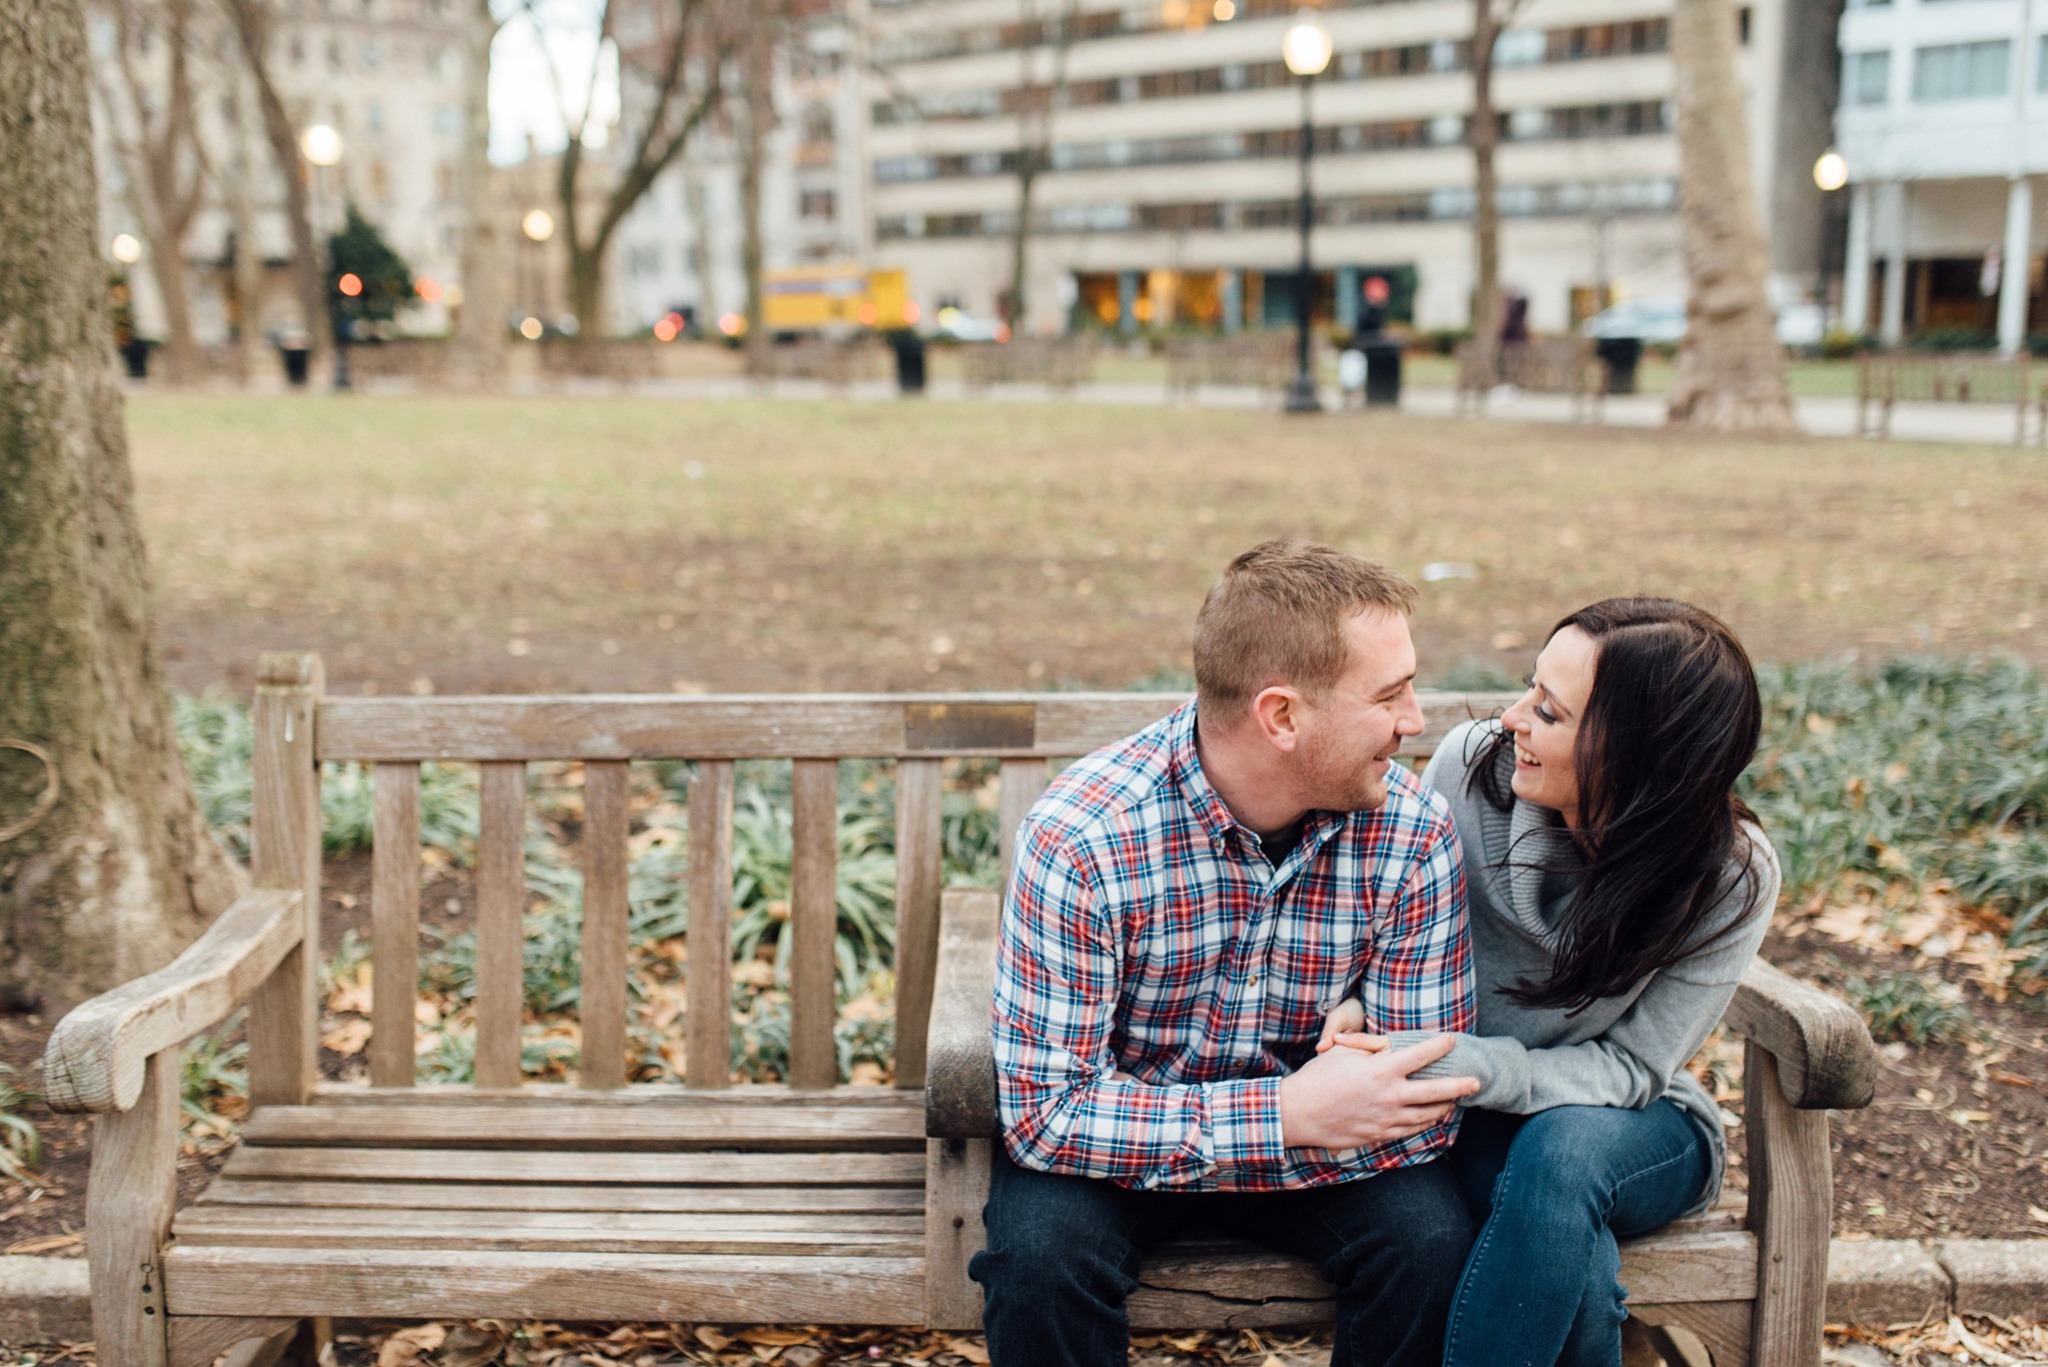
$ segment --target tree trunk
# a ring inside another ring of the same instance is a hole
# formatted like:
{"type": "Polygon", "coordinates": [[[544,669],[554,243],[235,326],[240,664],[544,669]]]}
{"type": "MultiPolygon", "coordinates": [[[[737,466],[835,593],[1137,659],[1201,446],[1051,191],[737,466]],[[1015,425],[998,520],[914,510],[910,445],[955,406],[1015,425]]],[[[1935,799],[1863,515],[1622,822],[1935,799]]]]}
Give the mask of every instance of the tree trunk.
{"type": "Polygon", "coordinates": [[[305,169],[301,161],[297,135],[269,73],[269,15],[261,0],[226,0],[256,90],[266,138],[287,193],[287,219],[293,245],[293,272],[309,351],[314,358],[325,353],[328,343],[321,255],[315,243],[305,169]]]}
{"type": "Polygon", "coordinates": [[[1796,430],[1783,354],[1766,290],[1767,249],[1756,207],[1744,104],[1736,73],[1736,12],[1729,0],[1677,0],[1672,17],[1671,38],[1681,164],[1681,231],[1688,278],[1688,328],[1666,410],[1669,424],[1718,431],[1788,432],[1796,430]]]}
{"type": "Polygon", "coordinates": [[[165,313],[166,336],[163,353],[165,379],[174,384],[188,383],[197,378],[201,370],[200,353],[193,331],[190,298],[182,251],[182,233],[173,234],[167,231],[153,245],[152,267],[165,313]]]}
{"type": "Polygon", "coordinates": [[[201,820],[176,746],[170,704],[159,659],[118,393],[111,382],[105,272],[95,248],[97,214],[85,28],[78,0],[0,1],[0,208],[0,490],[0,664],[0,784],[0,897],[0,994],[51,1010],[163,964],[233,898],[239,875],[201,820]],[[56,781],[59,797],[37,822],[37,794],[56,781]],[[48,752],[55,775],[17,747],[23,742],[48,752]]]}
{"type": "Polygon", "coordinates": [[[602,271],[604,243],[593,246],[585,246],[575,240],[572,228],[569,246],[569,310],[578,322],[576,337],[578,344],[587,344],[594,347],[603,335],[598,323],[602,300],[602,271]]]}
{"type": "Polygon", "coordinates": [[[773,118],[772,65],[773,50],[767,17],[750,25],[744,41],[744,108],[739,130],[740,189],[743,223],[741,256],[745,288],[745,348],[748,372],[759,374],[763,368],[769,340],[766,330],[762,275],[764,267],[762,204],[766,137],[773,118]]]}
{"type": "Polygon", "coordinates": [[[454,336],[453,372],[463,382],[487,386],[496,380],[503,365],[506,311],[503,284],[505,250],[504,228],[493,197],[489,150],[489,118],[488,99],[491,47],[498,26],[486,0],[477,0],[465,29],[465,94],[460,192],[465,218],[461,265],[462,298],[454,336]]]}
{"type": "Polygon", "coordinates": [[[1502,321],[1497,170],[1495,162],[1499,127],[1492,94],[1494,52],[1499,29],[1491,0],[1475,0],[1470,60],[1473,74],[1473,108],[1467,129],[1475,170],[1473,222],[1475,279],[1471,320],[1477,371],[1489,381],[1498,377],[1498,350],[1502,321]]]}

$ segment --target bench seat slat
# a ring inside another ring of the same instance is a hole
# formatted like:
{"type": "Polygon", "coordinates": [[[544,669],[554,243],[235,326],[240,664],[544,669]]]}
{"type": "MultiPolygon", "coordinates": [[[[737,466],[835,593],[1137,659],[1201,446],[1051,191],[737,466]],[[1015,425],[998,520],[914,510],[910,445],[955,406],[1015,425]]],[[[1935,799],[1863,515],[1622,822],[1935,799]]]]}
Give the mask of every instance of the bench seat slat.
{"type": "Polygon", "coordinates": [[[923,1114],[908,1108],[855,1105],[760,1106],[747,1103],[598,1108],[534,1107],[509,1101],[494,1105],[440,1106],[395,1105],[265,1107],[250,1118],[242,1138],[245,1146],[309,1146],[378,1149],[435,1147],[505,1149],[516,1148],[624,1151],[636,1149],[748,1149],[924,1152],[923,1114]]]}
{"type": "Polygon", "coordinates": [[[924,1259],[908,1257],[723,1256],[554,1252],[270,1249],[174,1246],[165,1258],[165,1297],[170,1315],[265,1315],[448,1319],[476,1318],[712,1322],[813,1322],[915,1324],[922,1312],[924,1259]]]}
{"type": "Polygon", "coordinates": [[[489,1089],[460,1084],[422,1084],[407,1088],[386,1089],[355,1083],[327,1083],[314,1088],[313,1103],[328,1107],[489,1107],[515,1105],[524,1111],[539,1106],[571,1109],[613,1114],[643,1108],[657,1109],[784,1108],[804,1110],[820,1106],[912,1111],[922,1118],[924,1101],[922,1090],[846,1084],[822,1091],[799,1091],[777,1083],[751,1083],[718,1089],[702,1089],[675,1084],[639,1083],[614,1091],[595,1092],[569,1083],[531,1082],[515,1089],[489,1089]]]}
{"type": "Polygon", "coordinates": [[[558,1231],[715,1236],[757,1234],[862,1235],[921,1235],[925,1224],[921,1215],[830,1212],[807,1213],[479,1209],[455,1213],[433,1210],[433,1219],[446,1228],[421,1229],[425,1208],[371,1214],[354,1208],[277,1205],[236,1206],[200,1203],[179,1212],[174,1225],[180,1239],[203,1232],[211,1243],[233,1242],[223,1236],[238,1231],[319,1228],[345,1231],[369,1226],[411,1232],[425,1238],[441,1238],[448,1228],[475,1232],[558,1231]]]}
{"type": "MultiPolygon", "coordinates": [[[[1224,1240],[1170,1242],[1144,1261],[1139,1286],[1127,1303],[1133,1328],[1167,1329],[1325,1324],[1333,1317],[1329,1289],[1309,1262],[1251,1244],[1224,1240]]],[[[1632,1305],[1751,1299],[1756,1287],[1756,1239],[1745,1230],[1679,1233],[1662,1232],[1622,1244],[1622,1277],[1632,1305]]]]}
{"type": "Polygon", "coordinates": [[[746,1217],[607,1212],[468,1212],[457,1218],[420,1218],[420,1212],[387,1212],[369,1219],[364,1211],[305,1211],[286,1208],[203,1207],[188,1211],[178,1219],[173,1231],[179,1246],[280,1247],[337,1249],[485,1249],[531,1251],[813,1256],[921,1256],[925,1246],[921,1219],[837,1215],[779,1217],[788,1228],[760,1227],[746,1217]]]}
{"type": "Polygon", "coordinates": [[[246,1178],[223,1177],[209,1186],[194,1207],[259,1206],[306,1210],[519,1211],[719,1213],[769,1219],[782,1215],[923,1215],[924,1194],[920,1186],[761,1186],[717,1187],[482,1183],[246,1178]]]}
{"type": "Polygon", "coordinates": [[[459,1149],[381,1149],[260,1146],[238,1147],[222,1171],[226,1177],[393,1181],[545,1183],[551,1181],[741,1187],[807,1185],[923,1186],[925,1167],[924,1153],[648,1153],[459,1149]]]}

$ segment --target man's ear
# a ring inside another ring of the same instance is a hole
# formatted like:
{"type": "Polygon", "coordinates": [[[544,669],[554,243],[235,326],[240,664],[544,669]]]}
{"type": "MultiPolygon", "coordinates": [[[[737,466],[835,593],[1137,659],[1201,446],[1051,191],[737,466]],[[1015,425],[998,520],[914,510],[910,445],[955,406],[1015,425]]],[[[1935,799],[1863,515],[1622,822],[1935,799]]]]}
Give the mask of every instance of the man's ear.
{"type": "Polygon", "coordinates": [[[1283,685],[1267,687],[1256,695],[1250,707],[1251,718],[1259,735],[1281,753],[1291,753],[1298,745],[1301,698],[1293,689],[1283,685]]]}

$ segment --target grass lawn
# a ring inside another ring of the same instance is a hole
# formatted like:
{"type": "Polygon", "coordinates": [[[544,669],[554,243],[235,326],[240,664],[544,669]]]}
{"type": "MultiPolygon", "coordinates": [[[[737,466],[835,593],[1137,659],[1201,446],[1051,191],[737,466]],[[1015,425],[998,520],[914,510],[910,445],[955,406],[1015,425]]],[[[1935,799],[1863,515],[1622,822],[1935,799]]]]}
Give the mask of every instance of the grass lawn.
{"type": "Polygon", "coordinates": [[[1727,614],[1762,660],[1944,648],[2048,657],[2048,500],[2040,454],[1997,447],[1709,440],[1650,432],[1350,414],[1294,422],[1269,413],[1038,404],[353,397],[141,396],[127,408],[140,497],[175,683],[191,691],[222,681],[244,689],[259,649],[317,647],[339,689],[779,689],[1119,685],[1186,664],[1191,618],[1209,581],[1233,553],[1272,535],[1311,536],[1382,558],[1414,578],[1432,561],[1470,562],[1478,577],[1427,584],[1415,624],[1428,677],[1470,662],[1519,672],[1554,618],[1592,598],[1636,591],[1683,595],[1727,614]]]}

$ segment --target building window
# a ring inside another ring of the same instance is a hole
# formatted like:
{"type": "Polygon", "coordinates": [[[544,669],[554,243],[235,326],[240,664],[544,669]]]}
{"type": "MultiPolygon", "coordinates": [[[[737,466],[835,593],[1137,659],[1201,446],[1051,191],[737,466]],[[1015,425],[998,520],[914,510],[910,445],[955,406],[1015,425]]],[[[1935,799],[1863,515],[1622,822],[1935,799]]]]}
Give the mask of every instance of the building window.
{"type": "Polygon", "coordinates": [[[1544,61],[1548,43],[1547,32],[1539,29],[1506,29],[1496,37],[1492,63],[1497,68],[1539,64],[1544,61]]]}
{"type": "Polygon", "coordinates": [[[2036,93],[2048,93],[2048,34],[2043,34],[2039,41],[2036,64],[2036,93]]]}
{"type": "Polygon", "coordinates": [[[2007,93],[2011,48],[2009,39],[1922,47],[1915,54],[1913,97],[1916,102],[1928,103],[2002,97],[2007,93]]]}
{"type": "Polygon", "coordinates": [[[437,133],[450,137],[459,136],[462,130],[462,115],[460,106],[450,103],[437,106],[435,117],[435,125],[437,133]]]}
{"type": "Polygon", "coordinates": [[[1870,52],[1849,54],[1845,59],[1844,86],[1844,103],[1859,106],[1883,105],[1889,102],[1891,55],[1889,49],[1870,52]]]}
{"type": "Polygon", "coordinates": [[[379,69],[381,62],[381,54],[379,46],[375,41],[364,43],[361,53],[362,68],[367,71],[375,71],[379,69]]]}
{"type": "Polygon", "coordinates": [[[836,216],[836,193],[830,190],[806,190],[801,193],[799,201],[799,215],[805,219],[833,220],[836,216]]]}
{"type": "Polygon", "coordinates": [[[385,126],[384,111],[380,102],[372,102],[366,108],[365,115],[367,128],[373,133],[382,132],[385,126]]]}

